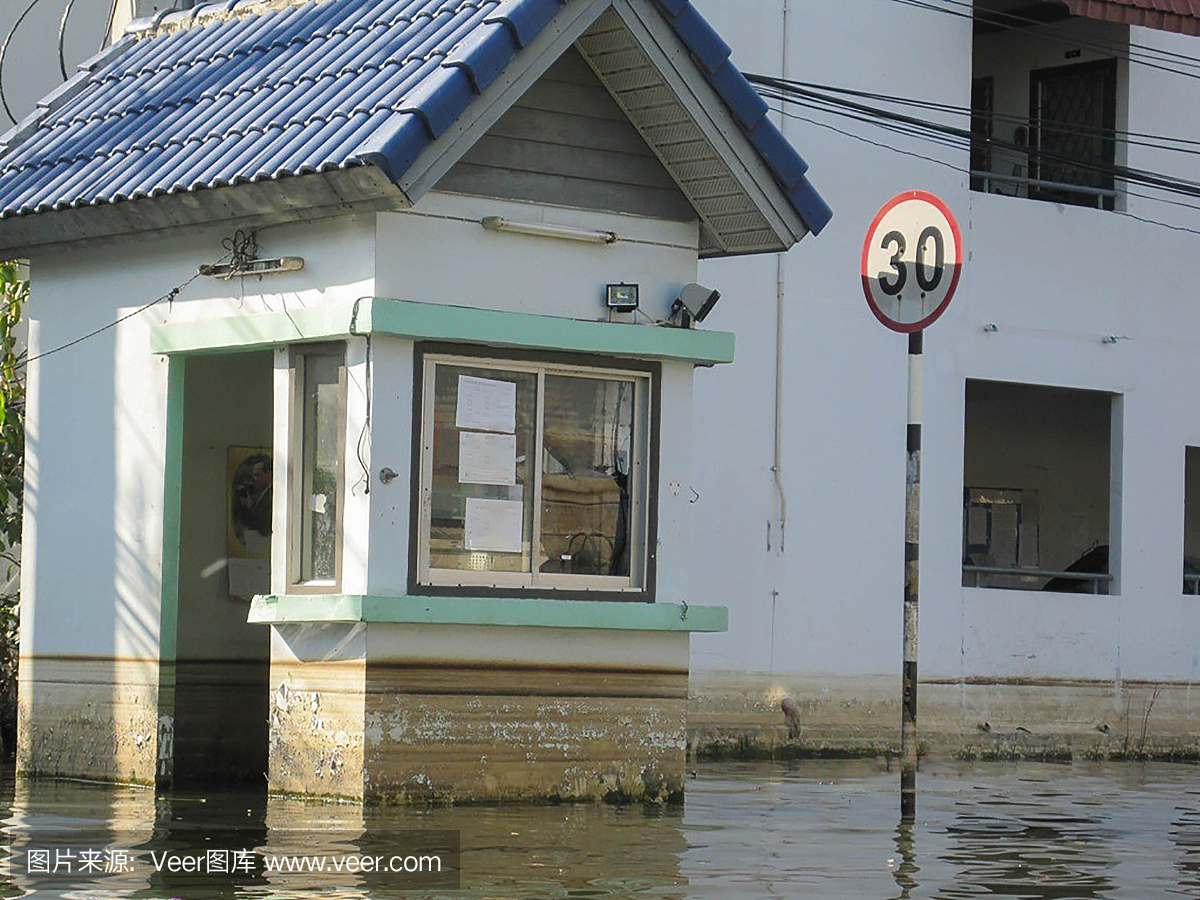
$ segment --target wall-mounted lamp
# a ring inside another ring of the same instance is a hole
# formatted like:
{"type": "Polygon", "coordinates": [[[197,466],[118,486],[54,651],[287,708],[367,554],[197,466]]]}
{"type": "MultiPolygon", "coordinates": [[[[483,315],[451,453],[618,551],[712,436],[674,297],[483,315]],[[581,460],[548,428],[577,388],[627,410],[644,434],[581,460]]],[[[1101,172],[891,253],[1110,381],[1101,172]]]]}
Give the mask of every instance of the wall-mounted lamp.
{"type": "Polygon", "coordinates": [[[239,263],[224,263],[212,265],[201,265],[198,270],[201,275],[227,279],[244,276],[273,274],[302,270],[305,264],[302,257],[280,257],[278,258],[257,259],[239,263]]]}
{"type": "Polygon", "coordinates": [[[561,239],[594,244],[613,244],[620,239],[616,233],[609,231],[595,231],[548,223],[531,223],[514,221],[497,216],[490,216],[482,219],[480,224],[486,229],[492,231],[561,239]]]}
{"type": "Polygon", "coordinates": [[[639,286],[635,284],[622,283],[606,285],[605,304],[610,309],[622,312],[631,312],[639,309],[639,286]]]}

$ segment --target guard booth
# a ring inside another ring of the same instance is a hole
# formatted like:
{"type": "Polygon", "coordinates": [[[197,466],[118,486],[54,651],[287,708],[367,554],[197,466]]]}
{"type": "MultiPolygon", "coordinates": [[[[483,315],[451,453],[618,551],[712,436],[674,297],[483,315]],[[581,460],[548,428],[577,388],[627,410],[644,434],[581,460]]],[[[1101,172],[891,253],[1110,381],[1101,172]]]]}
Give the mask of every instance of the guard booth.
{"type": "Polygon", "coordinates": [[[685,0],[322,0],[300,3],[241,0],[141,20],[4,138],[0,167],[0,251],[33,261],[18,755],[21,772],[165,784],[266,777],[271,790],[363,800],[667,799],[683,792],[689,633],[725,629],[725,609],[691,602],[689,525],[693,369],[733,361],[734,336],[702,327],[716,293],[694,284],[700,257],[784,251],[831,215],[757,95],[729,60],[729,49],[685,0]]]}

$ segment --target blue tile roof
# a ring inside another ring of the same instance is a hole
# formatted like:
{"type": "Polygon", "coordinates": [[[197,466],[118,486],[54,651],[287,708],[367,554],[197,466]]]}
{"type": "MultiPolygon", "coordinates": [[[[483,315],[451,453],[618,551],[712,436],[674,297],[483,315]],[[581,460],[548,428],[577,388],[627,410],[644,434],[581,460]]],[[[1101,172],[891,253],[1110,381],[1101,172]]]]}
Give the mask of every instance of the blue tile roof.
{"type": "Polygon", "coordinates": [[[809,229],[815,234],[819,233],[832,217],[832,211],[806,179],[807,164],[769,118],[767,104],[732,62],[730,48],[700,14],[689,0],[654,0],[668,15],[668,22],[699,64],[709,82],[734,114],[750,141],[786,191],[789,201],[809,229]]]}
{"type": "MultiPolygon", "coordinates": [[[[0,218],[373,164],[397,183],[422,151],[458,119],[475,96],[491,84],[568,0],[328,0],[292,5],[261,5],[255,0],[233,0],[155,18],[95,59],[3,140],[10,148],[0,159],[0,218]]],[[[767,117],[767,106],[731,62],[729,48],[686,0],[654,0],[719,95],[723,98],[810,231],[819,232],[832,214],[804,176],[806,165],[767,117]]]]}

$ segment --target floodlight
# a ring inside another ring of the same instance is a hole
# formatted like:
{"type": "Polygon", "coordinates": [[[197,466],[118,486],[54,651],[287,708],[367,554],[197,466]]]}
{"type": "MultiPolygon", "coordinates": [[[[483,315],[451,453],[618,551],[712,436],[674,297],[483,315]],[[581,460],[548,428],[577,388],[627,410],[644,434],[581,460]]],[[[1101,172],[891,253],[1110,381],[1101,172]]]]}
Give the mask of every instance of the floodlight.
{"type": "Polygon", "coordinates": [[[679,297],[672,306],[672,314],[681,313],[681,323],[686,327],[691,321],[700,322],[704,320],[720,298],[719,292],[696,283],[690,283],[683,288],[679,297]]]}
{"type": "Polygon", "coordinates": [[[622,312],[631,312],[639,308],[639,288],[637,284],[620,283],[606,285],[605,303],[608,308],[614,310],[622,312]]]}

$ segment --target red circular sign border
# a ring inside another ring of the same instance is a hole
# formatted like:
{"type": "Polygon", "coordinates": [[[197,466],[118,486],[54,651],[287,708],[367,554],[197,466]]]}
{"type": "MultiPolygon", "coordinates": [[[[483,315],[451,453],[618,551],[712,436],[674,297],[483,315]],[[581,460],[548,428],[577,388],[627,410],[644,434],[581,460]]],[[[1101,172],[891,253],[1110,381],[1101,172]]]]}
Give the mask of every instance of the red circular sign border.
{"type": "Polygon", "coordinates": [[[867,231],[861,256],[860,271],[865,297],[872,312],[881,324],[893,331],[908,334],[923,330],[940,317],[948,306],[956,290],[962,267],[962,243],[960,230],[954,217],[946,204],[932,193],[921,190],[911,190],[900,193],[887,202],[878,212],[867,231]],[[917,323],[905,324],[889,319],[879,308],[870,291],[870,279],[867,273],[868,257],[873,237],[883,217],[899,203],[915,199],[923,200],[935,206],[945,217],[950,226],[955,245],[956,258],[950,285],[945,298],[933,312],[917,323]]]}

